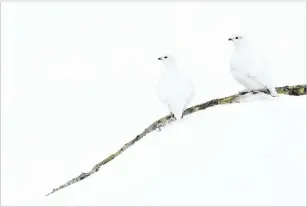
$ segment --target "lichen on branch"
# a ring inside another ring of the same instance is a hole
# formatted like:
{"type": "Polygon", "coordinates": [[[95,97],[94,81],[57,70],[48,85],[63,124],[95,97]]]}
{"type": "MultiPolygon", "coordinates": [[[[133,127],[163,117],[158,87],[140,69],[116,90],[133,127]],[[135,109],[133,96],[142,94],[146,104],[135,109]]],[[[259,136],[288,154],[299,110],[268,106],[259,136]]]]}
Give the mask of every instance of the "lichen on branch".
{"type": "MultiPolygon", "coordinates": [[[[176,120],[174,116],[170,114],[158,120],[153,123],[140,134],[133,139],[122,146],[119,150],[105,158],[105,159],[95,165],[90,171],[86,173],[82,173],[78,176],[68,181],[64,184],[55,189],[52,190],[52,192],[48,193],[47,196],[80,181],[86,178],[99,171],[100,167],[106,164],[111,161],[119,155],[144,137],[149,133],[166,126],[170,123],[176,120]]],[[[247,93],[240,93],[221,98],[214,99],[204,103],[187,108],[182,115],[185,116],[194,113],[198,111],[206,109],[213,106],[220,105],[236,103],[240,103],[240,96],[241,96],[247,93]]],[[[279,87],[275,87],[278,94],[288,95],[293,96],[297,96],[306,95],[306,84],[302,85],[287,86],[279,87]]],[[[268,94],[267,90],[260,90],[253,93],[260,93],[260,92],[268,94]]]]}

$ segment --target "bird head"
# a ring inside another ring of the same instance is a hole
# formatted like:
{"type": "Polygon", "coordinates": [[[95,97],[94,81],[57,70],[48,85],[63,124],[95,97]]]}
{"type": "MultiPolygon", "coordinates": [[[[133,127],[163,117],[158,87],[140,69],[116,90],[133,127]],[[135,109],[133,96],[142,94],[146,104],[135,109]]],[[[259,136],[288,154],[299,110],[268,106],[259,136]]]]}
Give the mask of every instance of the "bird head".
{"type": "Polygon", "coordinates": [[[159,57],[158,60],[164,62],[168,62],[174,60],[174,58],[170,55],[166,55],[159,57]]]}
{"type": "Polygon", "coordinates": [[[175,58],[171,55],[164,55],[158,58],[158,60],[162,62],[165,66],[170,66],[168,67],[176,66],[176,62],[175,58]]]}
{"type": "Polygon", "coordinates": [[[249,45],[248,42],[247,37],[241,34],[234,34],[236,35],[231,35],[233,36],[229,37],[228,41],[234,42],[232,43],[236,46],[234,47],[240,47],[249,45]]]}
{"type": "Polygon", "coordinates": [[[231,35],[233,36],[229,37],[228,41],[237,42],[243,40],[244,36],[243,38],[243,35],[239,34],[234,34],[236,35],[231,35]]]}

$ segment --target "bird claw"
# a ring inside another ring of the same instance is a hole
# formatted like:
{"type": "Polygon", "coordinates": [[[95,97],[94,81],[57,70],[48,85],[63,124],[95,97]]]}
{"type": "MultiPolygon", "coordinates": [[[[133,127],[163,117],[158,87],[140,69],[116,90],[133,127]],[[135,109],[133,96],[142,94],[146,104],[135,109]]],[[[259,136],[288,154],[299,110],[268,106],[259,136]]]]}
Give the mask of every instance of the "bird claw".
{"type": "Polygon", "coordinates": [[[239,95],[245,95],[249,93],[252,93],[254,95],[260,92],[257,91],[248,89],[244,89],[244,90],[238,92],[239,95]]]}
{"type": "Polygon", "coordinates": [[[279,95],[274,95],[270,94],[271,96],[275,98],[275,97],[279,97],[279,95]]]}
{"type": "Polygon", "coordinates": [[[245,95],[251,92],[252,92],[254,91],[249,91],[245,90],[243,91],[239,91],[238,94],[242,96],[243,95],[245,95]]]}

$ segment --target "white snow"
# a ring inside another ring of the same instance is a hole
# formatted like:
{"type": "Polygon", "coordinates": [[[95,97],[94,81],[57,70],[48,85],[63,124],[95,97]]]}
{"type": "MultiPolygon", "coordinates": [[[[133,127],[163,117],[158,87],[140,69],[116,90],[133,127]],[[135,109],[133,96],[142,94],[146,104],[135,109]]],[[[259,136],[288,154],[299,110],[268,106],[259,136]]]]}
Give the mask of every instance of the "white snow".
{"type": "MultiPolygon", "coordinates": [[[[65,166],[59,155],[55,155],[53,163],[34,163],[45,153],[37,148],[37,157],[26,155],[22,155],[11,163],[3,163],[7,166],[25,157],[34,160],[17,163],[22,166],[8,174],[4,167],[2,175],[7,179],[1,180],[6,189],[3,193],[4,204],[25,205],[160,205],[285,205],[293,206],[305,205],[306,199],[306,97],[293,97],[283,96],[279,98],[214,107],[187,117],[166,127],[160,132],[154,132],[148,135],[113,161],[105,166],[96,175],[45,198],[43,194],[65,181],[85,170],[89,170],[93,164],[108,155],[103,150],[90,158],[86,155],[91,150],[83,150],[80,141],[76,141],[77,147],[84,156],[77,159],[72,155],[78,152],[74,149],[61,155],[69,158],[71,163],[65,166]],[[47,165],[52,165],[55,169],[49,168],[49,172],[42,168],[47,165]],[[20,179],[13,179],[16,175],[20,179]],[[12,190],[8,196],[8,189],[12,190]]],[[[40,143],[26,143],[22,146],[45,147],[40,143]]],[[[54,153],[59,152],[54,144],[54,153]]],[[[102,141],[101,148],[106,149],[102,141]]],[[[85,147],[89,145],[85,139],[85,147]]],[[[52,162],[51,156],[48,161],[52,162]]],[[[119,148],[121,143],[117,142],[119,148]]]]}
{"type": "Polygon", "coordinates": [[[306,22],[305,2],[206,3],[200,2],[187,3],[155,2],[104,3],[96,2],[26,3],[1,3],[1,206],[14,205],[73,205],[77,206],[102,205],[229,205],[304,205],[306,198],[306,96],[298,97],[281,96],[275,99],[261,95],[245,98],[244,103],[214,107],[194,114],[174,123],[158,132],[151,133],[101,169],[98,173],[80,182],[47,197],[45,195],[55,188],[81,173],[90,170],[97,163],[120,148],[156,120],[166,115],[164,106],[156,96],[156,83],[162,70],[157,58],[162,53],[174,53],[180,66],[189,69],[197,92],[190,106],[215,98],[230,95],[242,89],[241,85],[234,81],[229,71],[229,58],[233,47],[227,40],[230,34],[243,31],[252,35],[257,46],[266,47],[267,57],[274,63],[273,72],[277,86],[300,84],[306,83],[306,22]]]}

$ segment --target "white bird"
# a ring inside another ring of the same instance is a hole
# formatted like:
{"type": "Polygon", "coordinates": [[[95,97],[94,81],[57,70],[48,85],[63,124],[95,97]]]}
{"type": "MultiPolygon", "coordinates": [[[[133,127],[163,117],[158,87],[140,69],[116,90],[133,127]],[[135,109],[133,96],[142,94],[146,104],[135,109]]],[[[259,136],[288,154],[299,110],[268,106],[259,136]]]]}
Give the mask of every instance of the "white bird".
{"type": "Polygon", "coordinates": [[[264,57],[257,53],[255,51],[250,44],[248,40],[245,36],[241,35],[234,35],[227,40],[232,41],[235,47],[235,50],[231,57],[230,62],[230,70],[234,78],[241,84],[245,87],[244,92],[248,92],[254,90],[265,89],[269,92],[271,96],[276,97],[278,95],[272,83],[272,79],[270,71],[269,63],[264,57]]]}
{"type": "Polygon", "coordinates": [[[165,68],[160,79],[158,83],[157,89],[158,95],[160,99],[168,108],[169,112],[174,114],[175,118],[178,120],[183,117],[183,113],[194,96],[194,85],[192,81],[177,65],[175,58],[170,55],[166,55],[158,58],[158,60],[164,64],[165,68]]]}

